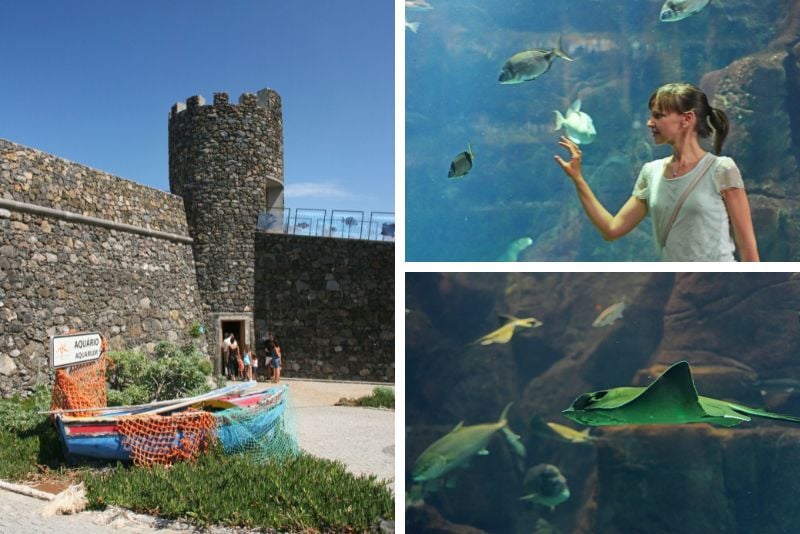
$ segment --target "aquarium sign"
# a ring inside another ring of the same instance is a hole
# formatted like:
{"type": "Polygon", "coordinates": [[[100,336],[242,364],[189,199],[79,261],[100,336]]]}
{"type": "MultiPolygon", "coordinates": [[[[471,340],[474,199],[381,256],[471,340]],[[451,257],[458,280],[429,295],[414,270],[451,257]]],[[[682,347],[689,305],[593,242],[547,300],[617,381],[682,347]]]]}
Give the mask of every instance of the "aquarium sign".
{"type": "Polygon", "coordinates": [[[59,368],[98,360],[102,354],[103,350],[103,337],[98,333],[84,333],[80,334],[57,336],[50,337],[50,366],[53,368],[59,368]]]}

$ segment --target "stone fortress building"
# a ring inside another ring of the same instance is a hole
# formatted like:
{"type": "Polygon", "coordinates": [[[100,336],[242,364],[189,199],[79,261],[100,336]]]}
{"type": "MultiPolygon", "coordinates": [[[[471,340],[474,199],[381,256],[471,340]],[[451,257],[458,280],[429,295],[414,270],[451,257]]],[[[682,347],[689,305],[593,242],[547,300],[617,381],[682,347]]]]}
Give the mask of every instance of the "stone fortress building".
{"type": "Polygon", "coordinates": [[[258,230],[259,215],[283,212],[283,134],[281,100],[277,92],[267,89],[241,95],[237,104],[230,104],[227,93],[216,93],[210,106],[198,95],[174,106],[169,114],[169,194],[0,138],[0,394],[6,396],[52,379],[48,365],[49,337],[71,330],[101,332],[112,350],[135,348],[152,351],[158,341],[199,344],[209,355],[220,373],[219,349],[224,333],[231,332],[261,352],[267,332],[275,332],[284,345],[286,376],[384,381],[394,381],[394,244],[387,242],[291,235],[258,230]],[[190,325],[200,323],[206,332],[197,340],[190,335],[190,325]]]}

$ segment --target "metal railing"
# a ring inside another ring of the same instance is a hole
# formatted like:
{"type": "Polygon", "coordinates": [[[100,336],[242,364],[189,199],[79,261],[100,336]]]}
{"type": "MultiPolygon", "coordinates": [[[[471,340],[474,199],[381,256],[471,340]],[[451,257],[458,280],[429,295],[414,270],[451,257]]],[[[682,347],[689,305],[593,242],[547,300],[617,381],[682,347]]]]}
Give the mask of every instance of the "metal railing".
{"type": "Polygon", "coordinates": [[[327,210],[321,209],[309,209],[297,208],[293,213],[291,208],[273,208],[259,214],[257,229],[271,233],[281,233],[299,235],[380,241],[394,241],[395,231],[395,221],[393,212],[370,212],[368,219],[363,211],[332,210],[329,215],[327,210]]]}

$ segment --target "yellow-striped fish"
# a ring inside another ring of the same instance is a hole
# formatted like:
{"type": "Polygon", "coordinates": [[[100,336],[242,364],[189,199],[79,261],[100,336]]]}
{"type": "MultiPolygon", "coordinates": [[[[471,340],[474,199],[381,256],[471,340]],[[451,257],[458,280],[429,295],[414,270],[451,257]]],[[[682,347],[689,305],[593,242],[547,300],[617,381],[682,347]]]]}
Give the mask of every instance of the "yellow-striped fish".
{"type": "Polygon", "coordinates": [[[479,344],[484,346],[496,343],[503,344],[508,343],[512,338],[516,328],[536,328],[541,327],[544,323],[533,317],[523,318],[519,318],[512,316],[502,315],[500,318],[506,321],[501,327],[485,335],[473,342],[473,344],[479,344]]]}
{"type": "Polygon", "coordinates": [[[595,439],[594,437],[589,435],[589,427],[582,431],[578,431],[567,426],[551,422],[546,422],[547,426],[560,437],[572,443],[586,443],[595,439]]]}

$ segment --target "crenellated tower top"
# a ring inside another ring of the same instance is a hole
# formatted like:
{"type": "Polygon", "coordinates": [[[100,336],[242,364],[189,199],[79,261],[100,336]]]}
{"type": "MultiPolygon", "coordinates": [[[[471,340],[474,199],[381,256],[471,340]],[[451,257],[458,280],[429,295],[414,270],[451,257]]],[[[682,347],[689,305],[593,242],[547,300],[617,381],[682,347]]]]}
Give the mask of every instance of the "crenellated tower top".
{"type": "MultiPolygon", "coordinates": [[[[280,95],[272,89],[267,88],[259,91],[255,94],[251,93],[242,93],[238,99],[238,106],[251,109],[260,108],[269,112],[280,112],[281,108],[281,102],[280,95]]],[[[207,107],[205,99],[202,95],[195,95],[186,99],[185,102],[178,102],[173,105],[168,118],[172,119],[184,111],[207,107]]],[[[218,92],[213,94],[213,103],[210,107],[217,108],[222,108],[226,106],[235,106],[236,104],[230,104],[229,100],[229,96],[227,92],[218,92]]]]}

